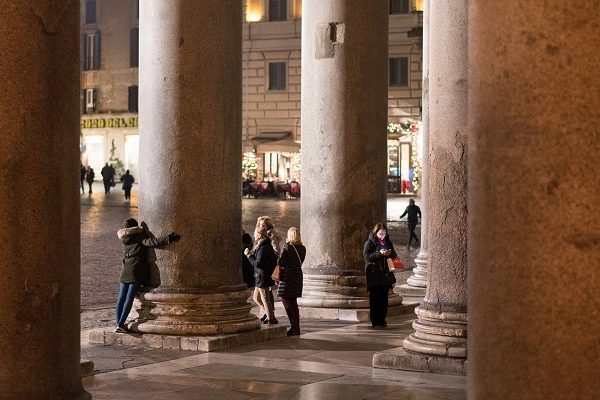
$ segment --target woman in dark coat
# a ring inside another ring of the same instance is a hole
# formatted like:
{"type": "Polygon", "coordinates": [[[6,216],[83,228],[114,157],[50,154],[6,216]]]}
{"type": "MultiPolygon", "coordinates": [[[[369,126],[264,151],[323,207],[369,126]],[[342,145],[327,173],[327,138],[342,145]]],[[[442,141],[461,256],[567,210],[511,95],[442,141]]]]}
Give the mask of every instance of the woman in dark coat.
{"type": "Polygon", "coordinates": [[[92,187],[95,177],[95,173],[92,167],[90,166],[88,166],[88,167],[85,178],[89,186],[89,194],[92,194],[92,187]]]}
{"type": "Polygon", "coordinates": [[[180,240],[180,236],[174,233],[158,238],[149,237],[147,232],[142,228],[134,218],[129,218],[125,223],[125,228],[118,230],[117,234],[124,247],[124,255],[120,279],[119,292],[116,307],[116,324],[115,332],[122,333],[128,330],[125,323],[130,311],[136,294],[143,283],[148,281],[149,277],[149,268],[147,258],[147,248],[166,245],[180,240]]]}
{"type": "Polygon", "coordinates": [[[246,256],[254,268],[255,288],[253,299],[260,308],[263,315],[261,319],[264,324],[277,324],[278,322],[274,314],[274,305],[269,297],[269,290],[275,284],[271,277],[277,262],[277,257],[270,240],[267,235],[267,231],[263,228],[256,228],[254,234],[254,246],[252,250],[245,250],[246,256]]]}
{"type": "Polygon", "coordinates": [[[291,227],[288,231],[286,244],[283,247],[278,263],[280,267],[280,280],[277,294],[281,297],[283,305],[289,318],[291,327],[287,332],[287,336],[291,336],[300,335],[299,318],[299,311],[297,302],[297,298],[302,296],[303,282],[302,264],[306,255],[306,248],[302,245],[299,228],[291,227]]]}
{"type": "Polygon", "coordinates": [[[242,228],[241,232],[242,234],[242,266],[243,280],[246,284],[248,288],[255,288],[254,269],[252,265],[244,253],[247,250],[251,250],[253,246],[253,240],[251,236],[242,228]]]}
{"type": "Polygon", "coordinates": [[[367,284],[367,288],[369,292],[370,304],[370,317],[373,327],[387,327],[386,319],[388,307],[388,292],[392,288],[394,283],[388,279],[389,268],[386,259],[398,257],[389,238],[386,228],[382,223],[376,224],[364,246],[363,255],[366,264],[365,269],[367,284]]]}

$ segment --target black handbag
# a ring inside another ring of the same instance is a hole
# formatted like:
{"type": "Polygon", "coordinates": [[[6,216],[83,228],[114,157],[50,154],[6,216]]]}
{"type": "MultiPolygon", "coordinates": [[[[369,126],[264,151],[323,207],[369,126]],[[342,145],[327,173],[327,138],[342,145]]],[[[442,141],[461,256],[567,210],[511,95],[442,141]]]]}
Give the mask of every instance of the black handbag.
{"type": "Polygon", "coordinates": [[[388,271],[384,273],[382,281],[384,282],[381,282],[385,285],[391,285],[391,286],[395,285],[396,281],[396,279],[394,273],[390,271],[388,271]]]}

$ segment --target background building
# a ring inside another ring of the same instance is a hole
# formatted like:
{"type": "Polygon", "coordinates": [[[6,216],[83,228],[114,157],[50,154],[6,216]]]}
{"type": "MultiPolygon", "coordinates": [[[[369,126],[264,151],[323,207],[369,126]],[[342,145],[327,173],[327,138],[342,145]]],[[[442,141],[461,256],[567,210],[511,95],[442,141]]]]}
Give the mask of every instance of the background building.
{"type": "MultiPolygon", "coordinates": [[[[302,0],[245,0],[246,11],[243,32],[243,128],[244,170],[261,181],[267,175],[283,181],[300,180],[300,156],[301,122],[300,118],[301,30],[302,0]]],[[[82,160],[97,169],[108,161],[137,175],[138,146],[139,141],[137,125],[138,67],[138,28],[139,0],[81,0],[82,61],[82,160]]],[[[388,123],[419,121],[421,117],[422,39],[421,0],[389,0],[389,72],[388,123]]],[[[392,192],[411,191],[414,185],[405,183],[411,181],[416,142],[412,136],[391,131],[388,142],[388,190],[392,192]]]]}

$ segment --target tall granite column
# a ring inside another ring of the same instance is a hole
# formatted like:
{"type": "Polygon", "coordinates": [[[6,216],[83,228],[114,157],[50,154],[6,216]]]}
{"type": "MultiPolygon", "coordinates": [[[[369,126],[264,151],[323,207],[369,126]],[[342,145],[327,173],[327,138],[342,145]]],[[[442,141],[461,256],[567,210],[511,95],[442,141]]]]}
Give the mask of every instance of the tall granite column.
{"type": "Polygon", "coordinates": [[[573,4],[557,1],[543,3],[520,1],[496,2],[470,2],[469,141],[472,156],[469,169],[469,358],[468,393],[470,399],[596,399],[600,390],[598,375],[600,367],[600,225],[598,157],[600,153],[598,71],[600,48],[597,38],[600,7],[596,0],[583,0],[573,4]]]}
{"type": "Polygon", "coordinates": [[[143,307],[138,311],[143,320],[132,327],[142,332],[181,335],[230,333],[258,329],[260,322],[250,312],[246,287],[241,278],[240,244],[241,208],[240,184],[242,67],[242,2],[238,0],[208,0],[204,1],[168,0],[145,0],[140,11],[140,178],[139,215],[154,234],[160,235],[175,231],[182,236],[181,242],[156,250],[156,263],[160,271],[160,287],[139,296],[143,307]]]}
{"type": "Polygon", "coordinates": [[[420,207],[422,212],[421,229],[420,251],[415,260],[416,266],[413,271],[413,275],[407,279],[408,286],[421,289],[423,296],[425,293],[425,288],[427,285],[427,279],[429,259],[429,231],[428,227],[429,221],[429,134],[430,127],[429,122],[429,36],[429,13],[429,9],[431,0],[425,0],[423,8],[423,46],[422,55],[423,65],[422,69],[423,73],[422,86],[422,120],[421,143],[422,153],[420,183],[420,207]]]}
{"type": "MultiPolygon", "coordinates": [[[[374,223],[386,221],[386,161],[388,8],[387,3],[362,0],[308,0],[303,2],[302,35],[302,144],[303,189],[301,207],[301,230],[308,252],[304,267],[304,295],[299,301],[305,314],[308,308],[352,309],[367,308],[369,303],[364,274],[363,246],[374,223]]],[[[391,292],[390,305],[401,303],[401,298],[391,292]]]]}
{"type": "Polygon", "coordinates": [[[4,399],[90,399],[80,383],[80,225],[78,183],[79,159],[79,1],[62,2],[22,0],[4,3],[0,15],[0,73],[3,78],[0,89],[0,243],[0,397],[4,399]]]}
{"type": "Polygon", "coordinates": [[[415,310],[418,318],[413,324],[414,332],[404,340],[404,351],[401,356],[379,353],[374,356],[374,366],[445,373],[465,374],[467,319],[467,293],[466,289],[467,269],[467,125],[467,0],[447,0],[430,2],[429,39],[429,100],[430,139],[429,144],[429,271],[425,298],[415,310]]]}

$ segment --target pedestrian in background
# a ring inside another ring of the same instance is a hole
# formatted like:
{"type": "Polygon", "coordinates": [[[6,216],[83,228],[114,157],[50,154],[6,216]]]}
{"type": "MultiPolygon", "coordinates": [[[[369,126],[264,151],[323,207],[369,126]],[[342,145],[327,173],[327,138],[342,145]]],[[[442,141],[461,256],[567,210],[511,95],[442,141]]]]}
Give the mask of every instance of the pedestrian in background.
{"type": "Polygon", "coordinates": [[[277,324],[278,320],[275,318],[274,309],[274,305],[269,295],[270,289],[275,283],[271,276],[275,268],[277,261],[277,256],[272,246],[270,238],[267,236],[267,232],[264,228],[256,227],[254,234],[254,245],[252,250],[245,249],[245,254],[252,265],[254,269],[255,285],[255,289],[253,297],[254,302],[260,307],[262,315],[261,320],[264,324],[277,324]]]}
{"type": "Polygon", "coordinates": [[[306,255],[306,250],[301,241],[300,231],[297,227],[292,227],[288,230],[286,243],[282,248],[281,255],[277,263],[280,269],[280,279],[277,293],[281,298],[284,307],[289,318],[291,327],[287,332],[287,336],[291,336],[300,335],[299,316],[299,311],[297,298],[302,296],[303,282],[302,264],[306,255]]]}
{"type": "Polygon", "coordinates": [[[124,228],[118,230],[117,235],[123,244],[124,250],[120,279],[119,290],[116,306],[116,325],[115,332],[122,333],[129,331],[125,323],[131,309],[136,294],[143,283],[148,281],[150,273],[147,257],[147,248],[162,246],[179,241],[181,236],[174,233],[158,238],[150,237],[149,233],[143,228],[139,226],[137,220],[133,218],[130,218],[125,221],[124,228]]]}
{"type": "Polygon", "coordinates": [[[421,218],[421,212],[420,208],[416,205],[414,200],[410,198],[409,204],[402,215],[401,214],[400,219],[407,215],[407,217],[409,232],[408,246],[410,246],[413,238],[418,245],[419,240],[415,233],[415,229],[419,218],[421,218]]]}
{"type": "Polygon", "coordinates": [[[120,179],[123,184],[122,187],[125,193],[125,199],[126,201],[130,201],[131,197],[131,192],[132,186],[135,181],[134,177],[131,175],[129,170],[126,170],[125,174],[120,179]]]}
{"type": "Polygon", "coordinates": [[[110,193],[110,189],[114,180],[114,175],[112,167],[107,163],[106,163],[104,167],[101,169],[101,173],[105,190],[105,194],[109,194],[110,193]]]}
{"type": "Polygon", "coordinates": [[[381,223],[377,223],[370,234],[363,248],[363,255],[365,262],[365,272],[369,294],[370,318],[373,328],[382,327],[387,327],[386,317],[388,309],[388,293],[396,280],[390,281],[390,272],[387,261],[388,258],[396,258],[397,255],[389,238],[386,227],[381,223]]]}
{"type": "Polygon", "coordinates": [[[80,183],[82,194],[85,194],[84,182],[86,179],[86,172],[87,174],[86,167],[82,164],[80,164],[80,183]]]}
{"type": "Polygon", "coordinates": [[[93,168],[90,166],[89,165],[86,174],[86,178],[85,178],[89,186],[89,194],[92,194],[92,185],[94,181],[95,177],[95,174],[93,168]]]}

